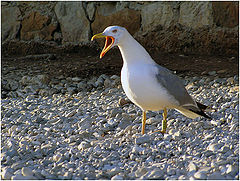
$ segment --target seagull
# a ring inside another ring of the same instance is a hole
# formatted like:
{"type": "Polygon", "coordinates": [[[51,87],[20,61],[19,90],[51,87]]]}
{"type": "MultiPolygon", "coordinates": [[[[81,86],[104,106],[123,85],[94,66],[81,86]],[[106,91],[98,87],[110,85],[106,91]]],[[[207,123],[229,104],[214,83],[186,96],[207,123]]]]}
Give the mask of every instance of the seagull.
{"type": "Polygon", "coordinates": [[[157,64],[141,44],[136,41],[124,27],[116,26],[109,26],[101,33],[94,35],[91,40],[99,38],[104,38],[106,39],[104,47],[100,55],[100,59],[113,47],[117,46],[120,50],[123,60],[123,66],[121,72],[121,82],[123,90],[129,99],[142,110],[142,134],[145,134],[146,114],[147,111],[158,111],[163,110],[162,128],[161,133],[166,133],[167,123],[167,109],[174,109],[189,118],[194,119],[200,116],[210,119],[210,117],[203,112],[209,107],[195,101],[191,96],[190,96],[182,82],[178,77],[169,70],[157,64]]]}

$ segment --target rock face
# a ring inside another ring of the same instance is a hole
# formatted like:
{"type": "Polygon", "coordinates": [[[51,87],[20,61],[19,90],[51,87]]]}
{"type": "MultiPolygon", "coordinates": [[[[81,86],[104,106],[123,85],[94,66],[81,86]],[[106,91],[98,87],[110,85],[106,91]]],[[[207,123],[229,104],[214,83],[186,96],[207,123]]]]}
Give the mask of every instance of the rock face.
{"type": "Polygon", "coordinates": [[[217,26],[224,27],[233,28],[237,26],[238,26],[239,18],[239,4],[235,2],[212,2],[213,15],[214,21],[215,22],[217,26]]]}
{"type": "Polygon", "coordinates": [[[7,8],[2,8],[1,15],[1,35],[2,41],[13,39],[17,38],[17,35],[19,31],[20,27],[20,23],[19,19],[21,15],[20,11],[18,7],[5,7],[7,8]]]}
{"type": "Polygon", "coordinates": [[[58,20],[60,24],[60,27],[62,32],[63,42],[72,42],[74,43],[85,42],[89,41],[90,35],[90,23],[85,15],[85,13],[83,7],[82,2],[58,2],[56,5],[54,10],[56,14],[58,20]]]}
{"type": "Polygon", "coordinates": [[[213,25],[212,8],[212,3],[210,2],[184,2],[180,5],[180,9],[179,22],[180,24],[188,27],[195,28],[201,28],[205,26],[211,26],[213,25]]]}
{"type": "Polygon", "coordinates": [[[215,54],[238,55],[238,48],[239,2],[157,2],[78,2],[17,2],[2,2],[2,41],[5,42],[9,40],[40,41],[46,42],[53,41],[60,45],[73,45],[90,43],[90,39],[93,34],[103,31],[108,25],[118,25],[126,27],[131,34],[149,50],[176,53],[215,54]]]}
{"type": "Polygon", "coordinates": [[[116,25],[123,26],[128,29],[128,30],[131,34],[135,34],[138,30],[139,31],[141,25],[141,21],[140,12],[135,10],[127,9],[125,7],[125,9],[113,11],[115,8],[110,6],[114,6],[112,5],[103,5],[98,7],[96,13],[95,17],[95,21],[92,23],[92,27],[93,33],[101,32],[102,31],[108,26],[112,25],[116,25]]]}
{"type": "Polygon", "coordinates": [[[31,12],[28,16],[24,18],[22,22],[21,37],[22,40],[52,40],[52,32],[56,30],[57,26],[56,24],[51,24],[51,17],[42,15],[38,12],[31,12]]]}
{"type": "Polygon", "coordinates": [[[170,24],[173,23],[174,19],[174,15],[173,10],[170,4],[164,4],[161,2],[157,2],[152,4],[147,5],[142,9],[141,13],[142,21],[142,25],[143,31],[148,31],[154,27],[160,26],[165,27],[169,27],[170,24]],[[150,12],[156,12],[154,13],[148,13],[150,12]]]}

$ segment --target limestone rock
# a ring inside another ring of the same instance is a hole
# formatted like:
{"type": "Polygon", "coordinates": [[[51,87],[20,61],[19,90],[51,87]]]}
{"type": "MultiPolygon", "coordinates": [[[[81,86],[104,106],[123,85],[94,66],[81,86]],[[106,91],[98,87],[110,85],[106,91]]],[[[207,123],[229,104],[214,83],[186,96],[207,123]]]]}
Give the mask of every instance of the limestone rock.
{"type": "Polygon", "coordinates": [[[217,26],[224,27],[232,28],[236,26],[238,26],[239,22],[239,4],[234,2],[212,2],[213,14],[214,22],[215,22],[217,26]]]}
{"type": "Polygon", "coordinates": [[[82,2],[67,2],[69,3],[63,2],[58,2],[55,7],[55,12],[61,28],[62,34],[63,43],[69,42],[74,43],[84,42],[88,42],[90,38],[90,23],[87,18],[83,7],[82,2]]]}
{"type": "Polygon", "coordinates": [[[213,24],[212,10],[212,6],[211,2],[191,2],[187,1],[189,2],[183,2],[180,6],[180,12],[179,19],[179,23],[188,27],[195,28],[195,29],[200,28],[206,26],[212,26],[213,24]]]}
{"type": "Polygon", "coordinates": [[[89,20],[90,21],[94,21],[96,9],[96,5],[95,2],[86,2],[86,9],[87,17],[89,20]]]}
{"type": "Polygon", "coordinates": [[[6,40],[15,39],[19,31],[20,27],[20,23],[19,19],[21,16],[21,15],[20,11],[18,7],[6,7],[1,9],[1,35],[2,41],[6,40]]]}
{"type": "Polygon", "coordinates": [[[147,31],[151,30],[155,27],[159,26],[160,25],[166,27],[167,27],[173,22],[174,18],[173,10],[170,4],[166,4],[162,2],[156,2],[143,7],[142,12],[141,10],[142,24],[143,31],[147,31]],[[148,13],[150,12],[155,12],[153,13],[148,13]]]}
{"type": "Polygon", "coordinates": [[[97,9],[95,17],[95,21],[92,24],[92,29],[94,34],[102,31],[107,27],[111,25],[117,25],[125,27],[129,32],[133,35],[139,30],[141,25],[141,21],[140,12],[135,10],[127,9],[126,8],[119,11],[116,10],[115,4],[102,4],[102,6],[98,6],[97,9]]]}
{"type": "Polygon", "coordinates": [[[57,25],[58,24],[55,24],[51,23],[51,17],[44,15],[40,14],[39,12],[33,11],[23,19],[22,23],[21,34],[21,39],[24,40],[33,40],[31,39],[40,40],[51,40],[53,39],[52,34],[55,29],[56,31],[57,25]]]}
{"type": "MultiPolygon", "coordinates": [[[[32,54],[47,53],[58,44],[60,45],[63,43],[68,44],[90,43],[91,35],[103,31],[108,25],[118,25],[126,27],[129,32],[149,51],[157,52],[158,51],[171,53],[200,54],[221,54],[234,56],[238,56],[238,33],[239,15],[238,2],[198,2],[194,1],[180,2],[145,2],[141,1],[131,2],[82,2],[41,2],[28,2],[20,1],[18,2],[3,2],[1,15],[2,29],[3,52],[9,54],[32,54]],[[27,41],[7,41],[6,40],[22,39],[27,41]],[[46,40],[44,41],[32,41],[29,40],[46,40]],[[51,44],[46,43],[50,40],[51,44]]],[[[103,40],[99,40],[101,48],[104,42],[103,40]]]]}

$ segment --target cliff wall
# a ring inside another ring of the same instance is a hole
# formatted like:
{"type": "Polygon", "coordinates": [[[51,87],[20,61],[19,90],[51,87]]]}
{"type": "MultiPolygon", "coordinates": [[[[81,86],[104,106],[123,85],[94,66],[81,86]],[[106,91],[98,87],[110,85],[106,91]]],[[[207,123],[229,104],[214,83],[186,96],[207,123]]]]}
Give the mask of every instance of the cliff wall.
{"type": "MultiPolygon", "coordinates": [[[[201,54],[220,55],[238,55],[239,47],[238,43],[239,21],[239,2],[147,2],[61,2],[63,1],[55,2],[1,2],[1,24],[1,34],[2,44],[4,51],[27,54],[27,48],[23,49],[26,46],[32,47],[32,42],[37,42],[41,44],[51,44],[51,48],[62,46],[73,46],[78,45],[91,46],[90,38],[94,34],[100,32],[110,25],[118,25],[126,27],[131,34],[147,48],[151,51],[174,53],[201,54]],[[20,45],[25,44],[25,46],[20,45]]],[[[33,53],[41,53],[48,50],[40,50],[33,53]]]]}

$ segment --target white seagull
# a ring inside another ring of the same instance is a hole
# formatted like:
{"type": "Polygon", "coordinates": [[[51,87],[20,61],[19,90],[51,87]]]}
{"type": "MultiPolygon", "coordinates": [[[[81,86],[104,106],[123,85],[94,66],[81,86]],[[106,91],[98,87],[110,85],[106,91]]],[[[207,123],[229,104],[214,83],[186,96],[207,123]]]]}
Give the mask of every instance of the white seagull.
{"type": "Polygon", "coordinates": [[[123,66],[121,72],[121,81],[123,89],[130,100],[136,105],[141,108],[143,112],[142,119],[142,134],[145,134],[146,111],[156,111],[163,110],[162,133],[166,133],[167,123],[167,109],[174,109],[186,116],[193,119],[197,117],[202,116],[206,118],[211,118],[203,112],[208,107],[195,101],[188,93],[180,79],[176,75],[171,73],[168,69],[159,65],[153,60],[149,54],[130,34],[124,27],[116,26],[109,26],[101,33],[94,35],[91,40],[98,38],[106,38],[105,45],[100,55],[101,59],[113,46],[118,46],[120,50],[123,60],[123,66]]]}

